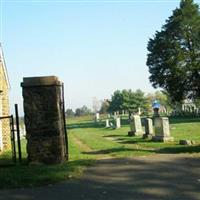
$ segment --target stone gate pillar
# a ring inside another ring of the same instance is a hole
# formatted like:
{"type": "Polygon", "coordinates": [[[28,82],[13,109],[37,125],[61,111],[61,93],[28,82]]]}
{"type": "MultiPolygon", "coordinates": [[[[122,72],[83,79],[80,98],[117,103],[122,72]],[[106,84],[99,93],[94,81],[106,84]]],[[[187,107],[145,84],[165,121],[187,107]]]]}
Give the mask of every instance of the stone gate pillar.
{"type": "Polygon", "coordinates": [[[38,162],[48,164],[54,164],[61,163],[66,160],[66,140],[64,130],[64,121],[62,112],[61,97],[61,89],[62,83],[57,77],[53,76],[49,76],[45,77],[38,77],[24,78],[21,84],[23,91],[25,120],[27,143],[27,148],[28,158],[29,162],[38,162]]]}

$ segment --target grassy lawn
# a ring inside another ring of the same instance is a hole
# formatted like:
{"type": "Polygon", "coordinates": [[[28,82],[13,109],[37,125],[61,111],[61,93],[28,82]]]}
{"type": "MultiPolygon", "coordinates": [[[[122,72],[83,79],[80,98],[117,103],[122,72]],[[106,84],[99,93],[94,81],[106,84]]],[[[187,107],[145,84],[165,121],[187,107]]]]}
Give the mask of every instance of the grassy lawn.
{"type": "Polygon", "coordinates": [[[130,129],[127,118],[122,118],[122,128],[115,130],[111,128],[104,128],[105,122],[103,121],[95,125],[94,123],[85,118],[86,119],[79,119],[77,124],[73,119],[69,122],[68,129],[70,130],[70,134],[79,139],[83,144],[91,149],[90,151],[83,151],[82,153],[92,156],[97,155],[95,156],[120,157],[127,157],[142,156],[146,156],[150,154],[163,153],[200,153],[200,118],[192,119],[170,119],[170,126],[171,134],[176,140],[172,143],[165,143],[153,142],[147,139],[145,140],[140,137],[142,136],[132,137],[127,136],[130,129]],[[196,141],[196,146],[182,146],[178,144],[180,139],[187,139],[196,141]],[[73,127],[75,123],[77,127],[73,127]]]}
{"type": "Polygon", "coordinates": [[[111,128],[104,128],[105,124],[104,120],[95,124],[91,116],[85,117],[68,119],[67,124],[68,128],[69,146],[69,150],[70,160],[67,162],[62,164],[49,166],[41,165],[28,165],[26,161],[25,141],[22,142],[23,150],[23,164],[12,165],[11,156],[11,152],[6,152],[0,156],[0,188],[7,188],[28,187],[54,183],[56,182],[81,176],[84,169],[89,165],[93,164],[97,159],[113,157],[124,157],[147,156],[151,154],[162,153],[195,153],[193,154],[200,157],[200,118],[190,119],[170,119],[170,127],[171,133],[175,140],[173,143],[166,143],[152,142],[149,140],[144,140],[139,137],[128,137],[127,133],[130,129],[127,118],[125,116],[122,120],[122,128],[115,130],[111,128]],[[188,139],[196,141],[196,145],[192,146],[180,146],[177,142],[181,139],[188,139]]]}

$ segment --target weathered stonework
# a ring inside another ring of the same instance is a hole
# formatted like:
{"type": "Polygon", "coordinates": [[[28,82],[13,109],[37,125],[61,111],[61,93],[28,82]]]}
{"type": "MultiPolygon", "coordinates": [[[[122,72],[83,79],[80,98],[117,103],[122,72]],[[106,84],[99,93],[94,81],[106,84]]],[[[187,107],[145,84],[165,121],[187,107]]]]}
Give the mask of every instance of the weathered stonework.
{"type": "Polygon", "coordinates": [[[115,120],[115,129],[117,129],[121,128],[121,121],[120,117],[116,117],[115,120]]]}
{"type": "Polygon", "coordinates": [[[156,117],[155,119],[154,117],[155,132],[155,136],[153,137],[153,141],[164,142],[171,142],[175,139],[174,138],[170,136],[169,121],[170,120],[166,117],[156,117]]]}
{"type": "Polygon", "coordinates": [[[128,136],[135,136],[142,135],[143,133],[141,121],[141,119],[139,115],[133,115],[132,117],[131,115],[130,123],[130,127],[131,131],[128,132],[128,136]]]}
{"type": "Polygon", "coordinates": [[[152,139],[154,133],[153,128],[153,123],[151,118],[146,118],[145,121],[145,134],[143,136],[144,140],[146,138],[152,139]]]}
{"type": "Polygon", "coordinates": [[[64,128],[64,121],[62,113],[61,102],[61,87],[62,83],[58,79],[57,77],[51,76],[49,77],[42,77],[24,78],[21,85],[23,88],[24,106],[26,131],[28,160],[31,162],[38,162],[48,164],[52,164],[61,163],[66,160],[66,148],[64,128]]]}
{"type": "Polygon", "coordinates": [[[110,127],[109,120],[110,119],[106,119],[106,126],[104,127],[109,128],[110,127]]]}
{"type": "MultiPolygon", "coordinates": [[[[0,44],[0,116],[7,116],[10,114],[9,111],[9,84],[7,72],[3,55],[3,52],[0,44]]],[[[2,151],[10,148],[11,144],[10,137],[10,124],[9,119],[3,119],[1,120],[0,121],[0,151],[2,151]]]]}

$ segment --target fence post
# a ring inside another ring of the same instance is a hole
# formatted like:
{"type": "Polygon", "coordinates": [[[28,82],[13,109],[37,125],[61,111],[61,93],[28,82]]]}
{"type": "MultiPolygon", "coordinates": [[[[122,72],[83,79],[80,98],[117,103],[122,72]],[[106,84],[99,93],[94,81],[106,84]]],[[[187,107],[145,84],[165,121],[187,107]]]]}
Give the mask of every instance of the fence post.
{"type": "Polygon", "coordinates": [[[68,150],[68,139],[67,130],[66,123],[65,110],[65,106],[64,91],[64,83],[62,83],[62,112],[63,116],[64,130],[65,137],[66,149],[66,159],[68,160],[69,159],[68,150]]]}
{"type": "Polygon", "coordinates": [[[21,163],[22,158],[21,153],[21,147],[20,136],[19,121],[18,109],[18,105],[16,104],[15,103],[15,108],[16,122],[16,126],[17,136],[18,150],[19,162],[21,163]]]}
{"type": "Polygon", "coordinates": [[[15,140],[15,136],[14,123],[14,119],[12,114],[10,118],[10,122],[11,136],[11,140],[12,150],[12,154],[13,162],[16,163],[16,151],[15,140]]]}

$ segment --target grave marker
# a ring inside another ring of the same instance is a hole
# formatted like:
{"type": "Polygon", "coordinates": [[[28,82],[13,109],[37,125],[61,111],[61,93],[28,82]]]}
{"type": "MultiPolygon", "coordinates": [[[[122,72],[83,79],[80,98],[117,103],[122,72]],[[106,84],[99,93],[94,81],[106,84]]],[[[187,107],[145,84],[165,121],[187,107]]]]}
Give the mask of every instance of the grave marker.
{"type": "Polygon", "coordinates": [[[156,117],[155,119],[154,117],[155,132],[155,136],[153,137],[153,141],[168,142],[169,140],[169,142],[174,140],[174,138],[170,136],[169,121],[170,120],[166,117],[156,117]]]}
{"type": "Polygon", "coordinates": [[[152,139],[153,133],[154,135],[153,128],[153,123],[151,118],[146,118],[145,121],[145,135],[144,133],[143,138],[148,138],[152,139]]]}
{"type": "Polygon", "coordinates": [[[139,115],[133,115],[132,117],[131,115],[130,124],[131,131],[128,132],[129,137],[130,136],[133,136],[142,135],[143,133],[141,121],[141,119],[139,115]]]}

